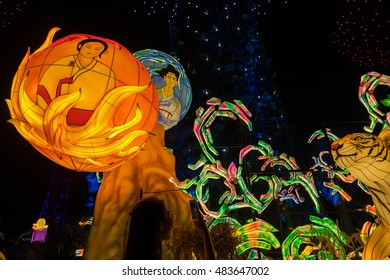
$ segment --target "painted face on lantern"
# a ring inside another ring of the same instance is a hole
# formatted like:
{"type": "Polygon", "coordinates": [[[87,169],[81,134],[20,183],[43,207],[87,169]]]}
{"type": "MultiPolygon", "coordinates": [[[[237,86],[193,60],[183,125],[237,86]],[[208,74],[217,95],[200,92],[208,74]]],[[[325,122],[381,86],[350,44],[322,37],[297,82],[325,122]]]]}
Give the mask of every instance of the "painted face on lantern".
{"type": "MultiPolygon", "coordinates": [[[[170,88],[172,88],[177,85],[178,81],[176,75],[174,73],[168,72],[164,77],[164,81],[166,82],[166,86],[170,88]]],[[[172,93],[173,95],[173,92],[172,93]]]]}
{"type": "Polygon", "coordinates": [[[106,47],[100,42],[94,41],[96,42],[90,42],[82,44],[78,44],[80,45],[78,46],[80,55],[84,56],[86,58],[93,58],[99,56],[105,51],[106,47]]]}

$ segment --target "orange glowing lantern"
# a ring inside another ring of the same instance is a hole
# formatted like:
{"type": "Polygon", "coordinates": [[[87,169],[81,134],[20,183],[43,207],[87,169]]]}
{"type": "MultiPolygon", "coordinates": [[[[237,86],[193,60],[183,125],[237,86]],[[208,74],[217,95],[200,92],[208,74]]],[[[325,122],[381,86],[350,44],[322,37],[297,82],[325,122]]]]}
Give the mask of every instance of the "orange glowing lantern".
{"type": "Polygon", "coordinates": [[[51,29],[43,45],[32,54],[28,51],[17,71],[11,88],[11,98],[6,100],[11,114],[9,122],[13,124],[21,135],[46,157],[61,165],[73,170],[94,172],[111,170],[137,154],[149,136],[157,120],[159,103],[157,93],[147,69],[123,46],[112,40],[85,34],[74,34],[52,42],[54,35],[60,28],[51,29]]]}

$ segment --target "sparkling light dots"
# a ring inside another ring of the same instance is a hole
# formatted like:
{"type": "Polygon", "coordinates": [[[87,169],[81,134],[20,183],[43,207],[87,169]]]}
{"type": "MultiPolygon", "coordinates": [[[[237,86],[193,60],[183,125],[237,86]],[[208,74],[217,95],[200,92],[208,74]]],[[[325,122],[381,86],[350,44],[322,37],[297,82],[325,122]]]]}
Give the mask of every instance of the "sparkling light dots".
{"type": "Polygon", "coordinates": [[[389,36],[388,31],[390,26],[389,7],[383,0],[346,0],[346,13],[340,16],[336,22],[336,29],[333,33],[333,42],[338,48],[338,52],[342,55],[348,56],[360,66],[375,67],[385,66],[389,64],[389,36]]]}
{"type": "Polygon", "coordinates": [[[0,0],[0,10],[1,28],[5,28],[11,24],[14,17],[18,12],[22,11],[22,10],[28,3],[29,2],[25,0],[20,1],[16,0],[0,0]]]}
{"type": "MultiPolygon", "coordinates": [[[[179,1],[175,0],[159,1],[153,0],[149,1],[145,0],[141,3],[147,10],[147,15],[150,16],[156,15],[162,13],[169,13],[169,16],[167,18],[169,22],[176,16],[181,6],[186,5],[192,7],[195,11],[200,9],[201,5],[201,1],[197,0],[187,1],[179,1]]],[[[286,0],[258,0],[253,2],[251,9],[251,13],[252,12],[258,15],[266,15],[273,4],[278,3],[286,4],[289,2],[286,0]]],[[[227,13],[231,9],[236,8],[238,2],[234,2],[233,5],[226,5],[225,10],[227,13]]],[[[208,15],[208,11],[204,9],[203,13],[207,16],[208,15]]],[[[228,19],[230,15],[226,14],[226,19],[228,19]]],[[[138,12],[136,9],[134,12],[138,12]]]]}

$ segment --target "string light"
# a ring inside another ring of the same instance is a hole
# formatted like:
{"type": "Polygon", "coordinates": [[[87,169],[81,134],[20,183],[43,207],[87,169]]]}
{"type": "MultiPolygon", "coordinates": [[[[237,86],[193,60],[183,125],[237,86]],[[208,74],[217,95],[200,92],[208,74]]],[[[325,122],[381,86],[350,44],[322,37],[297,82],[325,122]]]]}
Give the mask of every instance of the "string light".
{"type": "Polygon", "coordinates": [[[390,27],[390,21],[384,1],[378,0],[366,1],[368,0],[346,0],[347,12],[341,16],[336,22],[336,29],[333,33],[333,44],[338,47],[338,52],[342,55],[348,56],[360,66],[374,67],[385,66],[389,65],[390,60],[388,47],[389,43],[389,38],[388,31],[390,27]]]}
{"type": "MultiPolygon", "coordinates": [[[[178,9],[178,1],[172,0],[168,0],[161,3],[157,1],[149,0],[142,1],[142,5],[148,10],[147,15],[150,16],[157,15],[163,13],[171,12],[169,16],[167,14],[168,22],[177,15],[178,9]]],[[[288,4],[288,0],[270,0],[266,1],[262,0],[253,1],[253,6],[250,10],[255,14],[261,16],[266,15],[274,3],[279,3],[288,4]]],[[[193,0],[185,2],[179,4],[186,5],[196,10],[200,8],[200,1],[196,0],[193,0]]],[[[238,3],[234,2],[232,7],[226,5],[224,9],[227,13],[232,8],[236,8],[237,4],[238,3]]],[[[205,15],[209,14],[207,10],[203,11],[205,15]]],[[[228,19],[230,15],[226,15],[226,19],[228,19]]],[[[134,10],[134,12],[139,12],[139,10],[134,10]]]]}
{"type": "Polygon", "coordinates": [[[12,19],[14,18],[16,14],[22,11],[22,9],[26,7],[28,3],[28,1],[24,0],[0,0],[0,10],[1,28],[5,28],[11,24],[12,23],[12,19]]]}

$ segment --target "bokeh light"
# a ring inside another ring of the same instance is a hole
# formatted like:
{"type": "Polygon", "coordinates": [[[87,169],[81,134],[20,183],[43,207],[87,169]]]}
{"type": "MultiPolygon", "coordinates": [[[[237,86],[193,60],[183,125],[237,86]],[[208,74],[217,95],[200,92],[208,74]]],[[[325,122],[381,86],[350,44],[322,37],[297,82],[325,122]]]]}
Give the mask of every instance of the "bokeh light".
{"type": "Polygon", "coordinates": [[[390,60],[389,51],[389,35],[388,31],[390,27],[389,9],[384,0],[346,0],[345,7],[345,11],[336,21],[336,29],[333,33],[333,43],[338,49],[339,54],[347,56],[360,66],[370,67],[374,69],[388,65],[390,60]]]}

